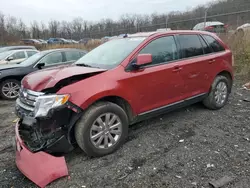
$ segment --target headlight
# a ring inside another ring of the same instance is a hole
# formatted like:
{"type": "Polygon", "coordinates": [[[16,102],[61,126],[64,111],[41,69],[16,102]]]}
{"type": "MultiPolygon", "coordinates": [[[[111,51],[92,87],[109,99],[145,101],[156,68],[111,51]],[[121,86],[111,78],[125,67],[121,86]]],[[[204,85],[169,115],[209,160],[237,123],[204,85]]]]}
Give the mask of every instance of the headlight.
{"type": "Polygon", "coordinates": [[[70,96],[68,95],[44,95],[36,98],[34,113],[35,117],[44,117],[48,115],[49,110],[59,107],[65,104],[68,100],[70,96]]]}

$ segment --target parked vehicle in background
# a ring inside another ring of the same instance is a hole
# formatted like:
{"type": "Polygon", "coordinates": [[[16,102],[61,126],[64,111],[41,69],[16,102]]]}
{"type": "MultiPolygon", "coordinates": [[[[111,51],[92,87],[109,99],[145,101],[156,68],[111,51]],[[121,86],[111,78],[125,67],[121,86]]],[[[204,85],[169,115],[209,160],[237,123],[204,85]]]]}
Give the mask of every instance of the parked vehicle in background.
{"type": "Polygon", "coordinates": [[[72,64],[73,63],[87,53],[86,51],[75,49],[55,49],[53,50],[49,50],[40,52],[27,59],[21,63],[19,64],[6,65],[0,66],[0,95],[3,99],[7,99],[9,100],[17,98],[19,89],[20,89],[20,83],[23,77],[28,74],[35,71],[42,69],[51,67],[55,66],[72,64]]]}
{"type": "Polygon", "coordinates": [[[248,34],[250,34],[250,23],[245,23],[247,24],[244,24],[240,26],[236,29],[236,35],[240,37],[243,37],[247,35],[248,34]]]}
{"type": "Polygon", "coordinates": [[[72,43],[68,40],[63,38],[61,38],[62,42],[62,44],[70,44],[72,43]]]}
{"type": "Polygon", "coordinates": [[[25,49],[29,49],[38,50],[33,46],[5,46],[0,48],[0,53],[3,52],[13,50],[25,49]]]}
{"type": "Polygon", "coordinates": [[[105,43],[110,40],[111,37],[110,36],[106,36],[101,39],[101,43],[105,43]]]}
{"type": "Polygon", "coordinates": [[[29,45],[36,45],[39,44],[37,45],[42,44],[39,40],[33,39],[22,39],[20,42],[20,44],[29,45]]]}
{"type": "Polygon", "coordinates": [[[69,39],[68,41],[72,44],[78,44],[80,42],[74,41],[76,40],[69,39]]]}
{"type": "Polygon", "coordinates": [[[16,64],[20,63],[26,59],[39,52],[40,51],[29,49],[22,49],[20,50],[13,50],[0,53],[0,66],[4,64],[16,64]]]}
{"type": "Polygon", "coordinates": [[[195,30],[206,31],[214,33],[225,33],[227,32],[227,28],[228,26],[221,22],[207,22],[205,23],[203,22],[198,24],[192,29],[195,30]]]}
{"type": "Polygon", "coordinates": [[[46,41],[42,39],[36,39],[39,41],[43,44],[47,44],[47,41],[46,41]]]}
{"type": "Polygon", "coordinates": [[[86,45],[91,39],[92,38],[84,38],[80,40],[79,43],[82,44],[86,45]]]}
{"type": "Polygon", "coordinates": [[[62,39],[60,38],[51,38],[46,42],[49,44],[63,44],[64,43],[62,39]]]}

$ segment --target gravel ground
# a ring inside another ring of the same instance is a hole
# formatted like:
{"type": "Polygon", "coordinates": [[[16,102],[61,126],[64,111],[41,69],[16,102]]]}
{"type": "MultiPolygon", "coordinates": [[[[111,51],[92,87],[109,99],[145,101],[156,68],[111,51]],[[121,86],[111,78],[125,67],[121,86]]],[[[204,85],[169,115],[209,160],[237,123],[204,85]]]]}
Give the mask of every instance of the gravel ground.
{"type": "MultiPolygon", "coordinates": [[[[218,179],[226,175],[235,178],[233,182],[223,187],[234,188],[249,188],[250,182],[250,102],[244,101],[248,96],[250,100],[250,92],[240,88],[244,82],[237,80],[228,105],[224,108],[218,111],[210,111],[204,108],[200,103],[156,118],[133,125],[130,129],[129,137],[127,143],[119,150],[113,154],[100,158],[88,158],[82,153],[80,149],[76,149],[67,155],[66,158],[70,173],[70,177],[60,179],[52,183],[47,187],[91,187],[95,188],[104,187],[108,187],[112,188],[119,187],[161,187],[176,188],[209,187],[208,182],[214,179],[218,179]]],[[[17,169],[14,162],[14,152],[11,144],[14,133],[14,127],[12,122],[15,118],[13,111],[13,102],[0,101],[0,187],[13,187],[17,188],[24,187],[35,187],[35,185],[22,175],[17,169]]]]}

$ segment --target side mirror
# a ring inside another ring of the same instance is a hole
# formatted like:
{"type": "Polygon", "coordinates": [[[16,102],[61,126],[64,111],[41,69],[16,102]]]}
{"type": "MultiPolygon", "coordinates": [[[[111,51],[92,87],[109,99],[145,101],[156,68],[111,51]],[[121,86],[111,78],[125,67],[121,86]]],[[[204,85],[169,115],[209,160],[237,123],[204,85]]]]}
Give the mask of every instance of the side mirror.
{"type": "Polygon", "coordinates": [[[11,61],[14,60],[14,57],[11,56],[7,58],[7,61],[11,61]]]}
{"type": "Polygon", "coordinates": [[[37,66],[38,69],[43,69],[41,68],[45,66],[45,63],[39,63],[37,66]]]}
{"type": "Polygon", "coordinates": [[[139,66],[140,66],[152,63],[152,54],[140,54],[137,56],[136,65],[139,66]]]}

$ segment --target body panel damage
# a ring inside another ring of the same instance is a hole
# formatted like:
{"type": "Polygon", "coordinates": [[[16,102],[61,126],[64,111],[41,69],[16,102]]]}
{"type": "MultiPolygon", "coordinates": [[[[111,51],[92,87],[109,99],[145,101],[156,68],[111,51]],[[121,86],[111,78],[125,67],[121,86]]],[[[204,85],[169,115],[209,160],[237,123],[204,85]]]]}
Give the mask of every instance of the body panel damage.
{"type": "Polygon", "coordinates": [[[68,175],[68,171],[65,159],[64,157],[55,157],[46,153],[41,151],[36,153],[33,153],[28,150],[21,139],[19,135],[19,129],[18,131],[19,123],[20,122],[18,122],[15,129],[16,135],[15,141],[16,145],[16,164],[18,168],[23,174],[37,185],[40,187],[44,187],[53,181],[61,177],[67,176],[68,175]]]}
{"type": "Polygon", "coordinates": [[[80,80],[96,74],[99,73],[106,71],[107,70],[103,69],[84,67],[71,65],[72,66],[64,66],[47,69],[46,69],[32,73],[28,75],[23,79],[22,84],[25,88],[35,91],[41,91],[45,89],[54,87],[56,84],[66,79],[66,80],[70,78],[77,78],[80,80]],[[84,76],[83,78],[80,76],[84,76]]]}

